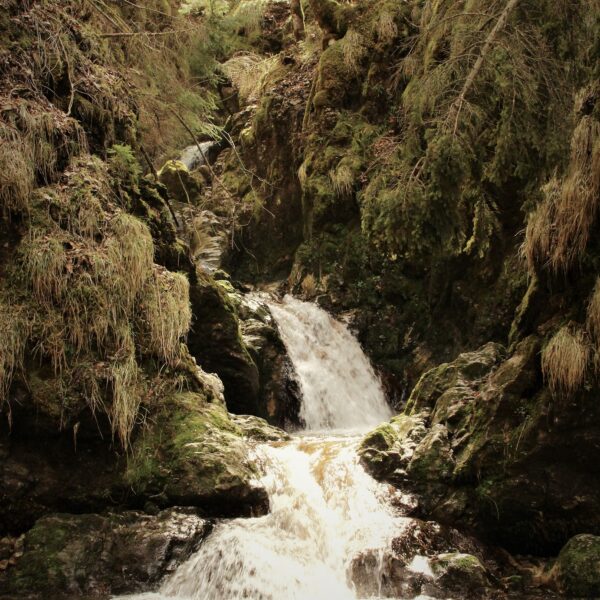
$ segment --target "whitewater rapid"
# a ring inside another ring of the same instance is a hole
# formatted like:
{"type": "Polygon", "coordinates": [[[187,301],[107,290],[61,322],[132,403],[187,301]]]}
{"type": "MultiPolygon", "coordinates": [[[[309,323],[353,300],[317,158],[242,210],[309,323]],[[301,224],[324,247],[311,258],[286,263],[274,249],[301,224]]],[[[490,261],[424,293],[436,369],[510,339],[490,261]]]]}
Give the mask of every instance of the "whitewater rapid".
{"type": "Polygon", "coordinates": [[[355,600],[357,596],[350,575],[351,560],[364,550],[383,551],[407,527],[409,520],[397,515],[393,502],[399,494],[390,486],[376,482],[361,468],[356,450],[364,431],[389,418],[391,414],[378,378],[355,338],[346,327],[317,306],[287,296],[281,303],[271,302],[270,307],[297,372],[303,394],[302,417],[306,424],[306,430],[294,436],[290,441],[259,445],[255,449],[256,459],[263,467],[264,475],[260,482],[269,493],[270,511],[266,516],[221,521],[195,554],[164,582],[159,592],[129,597],[139,600],[164,600],[174,598],[189,600],[355,600]]]}

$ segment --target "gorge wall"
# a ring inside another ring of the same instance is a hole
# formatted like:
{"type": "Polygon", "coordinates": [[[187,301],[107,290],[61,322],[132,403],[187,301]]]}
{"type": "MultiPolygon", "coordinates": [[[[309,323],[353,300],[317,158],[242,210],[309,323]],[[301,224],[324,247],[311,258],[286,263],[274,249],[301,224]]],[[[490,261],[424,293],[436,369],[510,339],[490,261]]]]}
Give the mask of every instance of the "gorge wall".
{"type": "MultiPolygon", "coordinates": [[[[71,526],[48,516],[60,510],[91,517],[92,526],[111,531],[113,517],[93,516],[110,508],[135,533],[138,517],[160,529],[166,521],[173,536],[186,527],[191,539],[178,556],[183,560],[209,528],[204,517],[260,514],[269,509],[247,441],[284,435],[253,415],[292,429],[300,423],[299,392],[291,364],[267,306],[249,301],[246,292],[265,285],[313,300],[350,323],[381,376],[398,416],[365,438],[360,453],[364,465],[377,478],[412,489],[419,497],[418,514],[461,526],[512,551],[554,556],[574,534],[600,534],[600,485],[595,458],[600,450],[598,355],[600,324],[598,209],[600,201],[600,10],[599,3],[568,0],[471,0],[244,2],[69,0],[0,0],[0,494],[0,536],[6,536],[12,568],[21,535],[42,519],[43,542],[71,526]],[[215,140],[221,151],[190,172],[179,159],[182,149],[215,140]],[[169,512],[181,504],[201,511],[192,518],[169,512]]],[[[18,594],[42,589],[34,567],[11,578],[18,594]]]]}

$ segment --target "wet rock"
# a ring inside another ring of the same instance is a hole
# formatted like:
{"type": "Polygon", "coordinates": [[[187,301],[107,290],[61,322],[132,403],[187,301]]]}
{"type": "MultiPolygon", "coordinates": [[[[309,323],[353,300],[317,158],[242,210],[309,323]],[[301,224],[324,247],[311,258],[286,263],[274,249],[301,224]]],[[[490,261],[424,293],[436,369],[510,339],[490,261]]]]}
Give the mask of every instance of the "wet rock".
{"type": "Polygon", "coordinates": [[[259,414],[258,397],[260,386],[259,372],[242,338],[236,307],[230,296],[231,284],[225,280],[216,281],[205,273],[199,273],[198,282],[189,289],[193,316],[193,323],[188,339],[188,346],[191,353],[205,370],[218,374],[224,385],[227,405],[231,412],[242,414],[259,414]]]}
{"type": "Polygon", "coordinates": [[[492,587],[487,571],[478,558],[473,555],[455,552],[438,555],[431,560],[430,564],[434,577],[435,584],[443,590],[464,598],[474,597],[477,593],[482,597],[485,589],[492,587]]]}
{"type": "Polygon", "coordinates": [[[278,427],[291,427],[299,425],[300,393],[293,367],[274,321],[266,304],[257,297],[250,297],[239,292],[229,280],[221,277],[217,280],[200,273],[198,283],[191,288],[192,309],[195,319],[188,340],[190,351],[205,369],[217,373],[224,383],[227,406],[232,413],[258,415],[278,427]]]}
{"type": "Polygon", "coordinates": [[[127,478],[136,493],[145,498],[153,497],[158,504],[172,505],[200,506],[218,515],[253,515],[264,514],[268,509],[268,497],[266,491],[257,484],[258,471],[250,457],[250,449],[243,435],[243,430],[229,416],[224,406],[217,403],[207,404],[199,401],[198,395],[190,393],[180,393],[163,400],[163,405],[156,415],[155,420],[134,442],[128,467],[127,478]]]}
{"type": "Polygon", "coordinates": [[[382,479],[400,481],[406,474],[406,470],[414,454],[415,449],[427,433],[426,424],[427,418],[425,414],[409,415],[403,414],[395,417],[388,423],[383,423],[365,437],[361,443],[359,450],[361,462],[368,472],[377,478],[382,479]]]}
{"type": "Polygon", "coordinates": [[[108,598],[112,595],[148,590],[194,552],[210,530],[209,523],[187,509],[172,509],[152,516],[136,512],[102,515],[75,515],[57,514],[40,519],[25,536],[23,554],[7,574],[7,585],[11,593],[18,597],[41,598],[108,598]]]}
{"type": "Polygon", "coordinates": [[[461,387],[467,382],[479,380],[491,371],[500,362],[504,355],[504,350],[501,345],[494,343],[488,343],[477,351],[464,353],[460,355],[455,361],[443,364],[429,371],[423,375],[415,387],[407,403],[407,412],[411,413],[433,408],[441,396],[450,389],[456,386],[461,387]]]}
{"type": "Polygon", "coordinates": [[[414,450],[412,458],[408,466],[408,476],[412,478],[424,481],[434,481],[447,480],[451,476],[454,464],[448,436],[448,431],[445,426],[436,423],[431,428],[419,443],[414,450]]]}
{"type": "MultiPolygon", "coordinates": [[[[434,522],[427,522],[414,519],[409,521],[400,535],[393,539],[390,548],[365,550],[353,558],[347,575],[355,587],[359,597],[410,598],[422,594],[436,598],[489,598],[503,597],[501,586],[483,561],[491,552],[474,539],[457,531],[434,522]]],[[[491,558],[487,562],[495,572],[500,568],[491,558]]]]}
{"type": "Polygon", "coordinates": [[[586,534],[582,534],[574,537],[566,544],[559,554],[555,568],[557,582],[563,593],[569,597],[592,598],[600,598],[600,537],[586,534]]]}
{"type": "Polygon", "coordinates": [[[263,419],[252,415],[231,415],[232,421],[241,428],[244,436],[254,440],[263,442],[272,441],[282,441],[289,440],[290,436],[283,430],[273,426],[263,419]]]}
{"type": "Polygon", "coordinates": [[[354,586],[358,597],[363,598],[375,597],[392,598],[414,597],[420,594],[422,588],[428,580],[427,576],[421,573],[410,570],[404,561],[390,552],[381,550],[369,550],[362,552],[351,561],[348,576],[354,586]]]}
{"type": "Polygon", "coordinates": [[[594,424],[600,416],[600,409],[592,397],[582,396],[576,408],[557,404],[543,387],[540,365],[540,338],[530,335],[518,343],[509,356],[498,344],[488,344],[477,351],[463,354],[454,361],[431,370],[423,376],[411,394],[405,414],[378,428],[364,439],[360,449],[362,462],[370,473],[414,493],[419,503],[418,514],[447,523],[459,524],[514,552],[547,555],[557,553],[568,539],[582,530],[582,523],[591,534],[600,533],[600,520],[594,507],[600,500],[600,480],[591,457],[597,454],[600,432],[594,424]]]}

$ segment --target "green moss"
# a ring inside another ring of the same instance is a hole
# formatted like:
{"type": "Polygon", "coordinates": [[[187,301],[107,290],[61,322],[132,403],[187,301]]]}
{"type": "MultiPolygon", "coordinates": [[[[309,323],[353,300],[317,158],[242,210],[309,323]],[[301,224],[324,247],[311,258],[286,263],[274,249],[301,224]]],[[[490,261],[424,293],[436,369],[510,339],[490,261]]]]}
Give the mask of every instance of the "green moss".
{"type": "Polygon", "coordinates": [[[127,470],[127,479],[137,493],[146,495],[162,490],[172,502],[188,502],[192,504],[211,503],[224,494],[232,493],[231,502],[235,501],[235,495],[241,490],[249,488],[257,473],[256,468],[249,462],[242,429],[231,420],[224,406],[217,404],[207,404],[201,395],[190,393],[179,393],[164,399],[156,415],[156,424],[148,425],[134,443],[127,470]]]}
{"type": "Polygon", "coordinates": [[[170,195],[178,202],[196,204],[198,203],[203,186],[203,182],[201,178],[195,174],[191,173],[184,164],[177,160],[169,160],[161,169],[158,174],[160,182],[168,189],[170,195]]]}
{"type": "Polygon", "coordinates": [[[571,539],[560,552],[556,565],[558,581],[563,593],[571,597],[592,598],[600,596],[600,537],[583,534],[571,539]]]}

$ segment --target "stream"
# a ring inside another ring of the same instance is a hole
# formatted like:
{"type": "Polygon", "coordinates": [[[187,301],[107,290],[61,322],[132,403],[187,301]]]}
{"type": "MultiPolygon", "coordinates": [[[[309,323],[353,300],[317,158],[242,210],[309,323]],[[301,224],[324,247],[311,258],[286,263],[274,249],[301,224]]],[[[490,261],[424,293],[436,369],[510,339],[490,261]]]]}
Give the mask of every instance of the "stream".
{"type": "MultiPolygon", "coordinates": [[[[371,365],[348,328],[316,305],[287,296],[281,303],[270,302],[270,306],[298,375],[303,393],[302,417],[306,426],[289,441],[258,445],[255,449],[256,460],[262,465],[264,473],[261,482],[269,493],[271,511],[263,517],[220,521],[198,551],[164,582],[158,593],[129,596],[130,600],[159,600],[171,598],[213,600],[251,599],[262,600],[347,600],[359,598],[349,575],[352,559],[366,550],[382,553],[410,522],[393,507],[400,493],[388,485],[378,483],[366,473],[359,463],[356,450],[364,433],[391,416],[381,385],[371,365]]],[[[426,558],[417,556],[407,568],[428,574],[429,568],[426,558]]]]}

